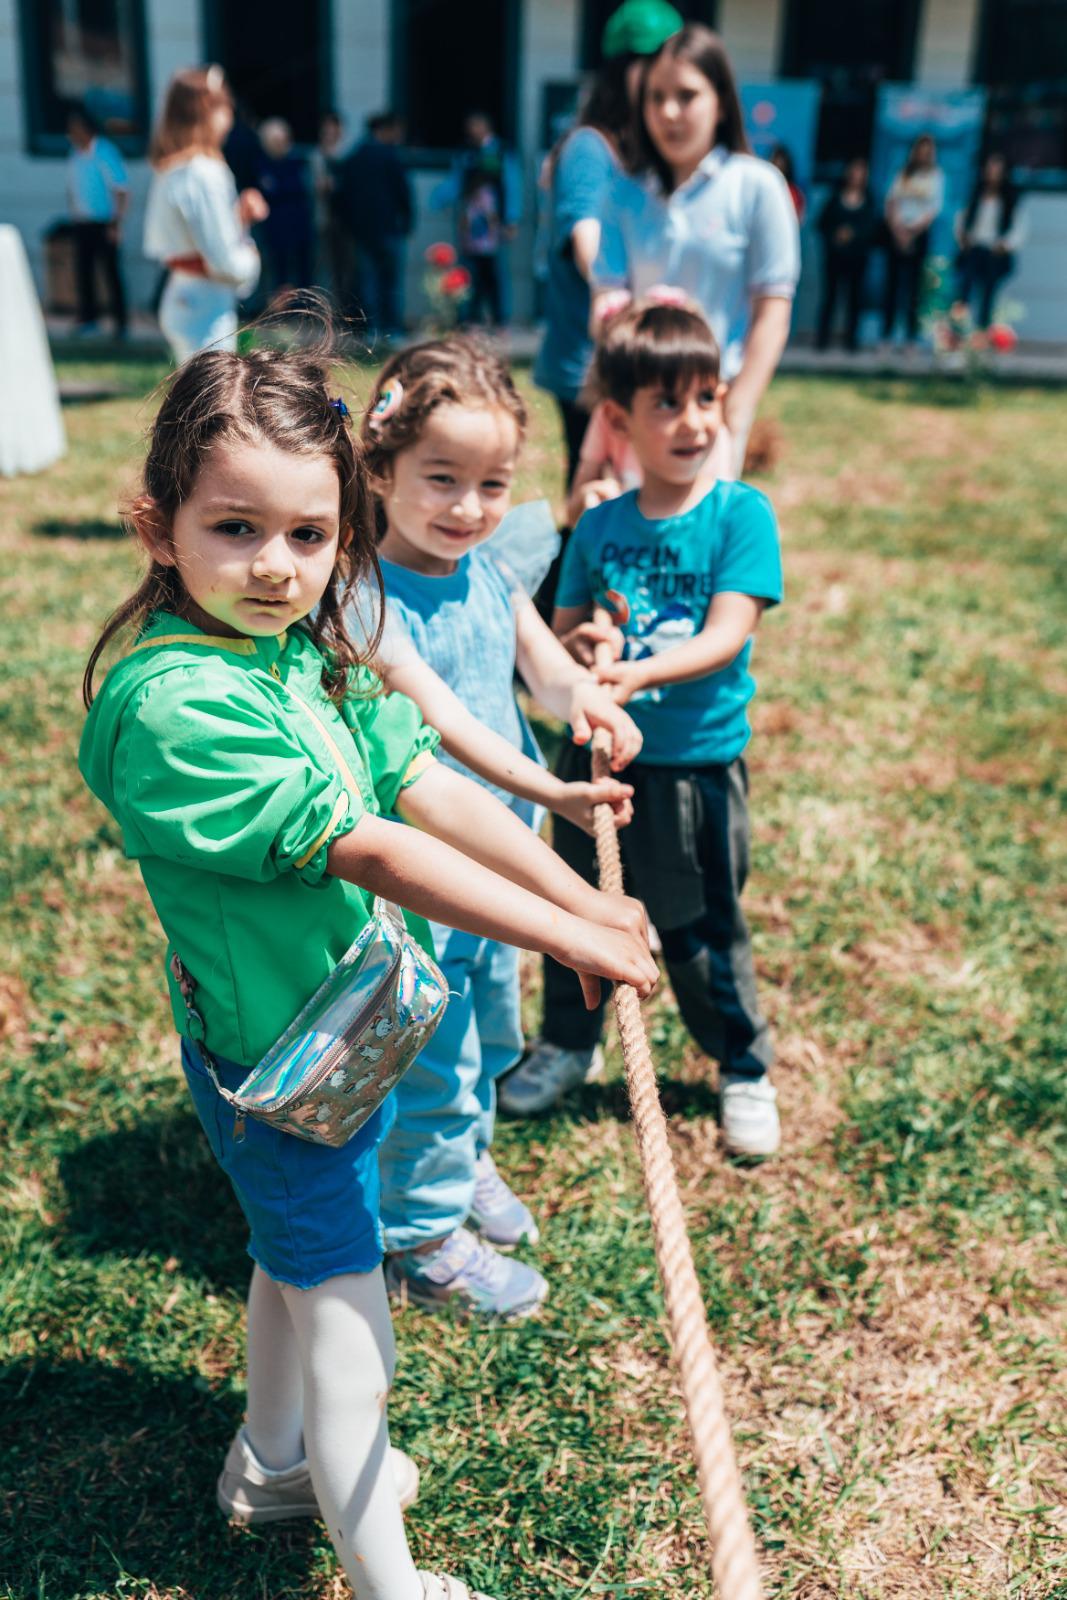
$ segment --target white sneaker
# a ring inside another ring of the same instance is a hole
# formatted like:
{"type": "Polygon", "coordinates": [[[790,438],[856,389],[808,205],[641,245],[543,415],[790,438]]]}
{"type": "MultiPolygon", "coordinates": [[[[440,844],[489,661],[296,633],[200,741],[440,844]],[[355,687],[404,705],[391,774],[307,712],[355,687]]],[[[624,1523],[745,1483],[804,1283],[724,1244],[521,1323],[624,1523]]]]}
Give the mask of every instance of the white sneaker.
{"type": "MultiPolygon", "coordinates": [[[[225,1516],[244,1526],[320,1515],[306,1458],[286,1469],[274,1470],[266,1468],[255,1453],[242,1426],[231,1443],[217,1486],[217,1504],[225,1516]]],[[[411,1458],[398,1449],[390,1448],[390,1464],[402,1510],[416,1503],[419,1487],[419,1468],[411,1458]]]]}
{"type": "Polygon", "coordinates": [[[766,1075],[758,1079],[727,1075],[723,1077],[720,1095],[721,1124],[724,1147],[729,1154],[754,1158],[769,1157],[778,1151],[780,1144],[780,1125],[776,1102],[776,1091],[766,1075]]]}
{"type": "Polygon", "coordinates": [[[550,1110],[570,1089],[602,1077],[604,1067],[603,1053],[599,1045],[587,1050],[567,1049],[537,1038],[519,1066],[497,1085],[497,1104],[505,1113],[515,1116],[530,1116],[550,1110]]]}
{"type": "Polygon", "coordinates": [[[493,1598],[480,1591],[472,1591],[461,1581],[446,1574],[419,1571],[417,1575],[422,1579],[423,1591],[423,1600],[493,1600],[493,1598]]]}

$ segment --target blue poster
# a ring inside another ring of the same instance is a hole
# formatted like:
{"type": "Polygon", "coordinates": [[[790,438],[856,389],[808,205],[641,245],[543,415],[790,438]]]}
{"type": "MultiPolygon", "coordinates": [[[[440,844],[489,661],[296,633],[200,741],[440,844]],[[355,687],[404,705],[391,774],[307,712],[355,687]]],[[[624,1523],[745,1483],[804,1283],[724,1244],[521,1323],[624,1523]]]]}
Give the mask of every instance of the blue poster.
{"type": "Polygon", "coordinates": [[[740,90],[746,129],[754,154],[768,160],[775,145],[784,144],[792,158],[797,185],[806,196],[810,195],[813,179],[814,155],[821,91],[819,83],[805,80],[783,80],[764,84],[745,83],[740,90]]]}
{"type": "Polygon", "coordinates": [[[880,89],[877,103],[871,165],[873,191],[880,204],[904,163],[914,139],[927,132],[935,139],[938,162],[945,175],[945,205],[932,231],[931,246],[934,255],[954,255],[953,221],[966,202],[975,181],[987,97],[983,88],[954,91],[918,88],[902,84],[883,84],[880,89]]]}

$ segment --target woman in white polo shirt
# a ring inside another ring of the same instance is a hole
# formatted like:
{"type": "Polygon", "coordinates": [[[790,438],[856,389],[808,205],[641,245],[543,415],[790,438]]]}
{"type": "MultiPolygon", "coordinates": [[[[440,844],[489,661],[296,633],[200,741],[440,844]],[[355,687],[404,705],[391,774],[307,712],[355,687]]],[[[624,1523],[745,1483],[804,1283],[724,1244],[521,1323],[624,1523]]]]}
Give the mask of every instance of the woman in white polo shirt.
{"type": "Polygon", "coordinates": [[[148,198],[144,232],[144,254],[167,265],[168,277],[159,308],[160,324],[178,364],[204,348],[232,350],[236,347],[238,301],[253,290],[260,274],[260,255],[247,229],[267,216],[267,206],[257,190],[247,189],[238,197],[234,178],[222,155],[222,146],[234,122],[233,101],[220,66],[177,72],[169,85],[150,151],[154,173],[148,198]]]}
{"type": "Polygon", "coordinates": [[[667,40],[645,69],[642,92],[642,159],[637,173],[616,178],[603,221],[600,253],[593,272],[598,292],[624,287],[637,296],[662,283],[681,288],[701,306],[720,344],[723,377],[729,385],[724,411],[739,472],[751,424],[787,341],[800,261],[796,212],[781,172],[750,154],[733,71],[721,39],[707,27],[691,23],[667,40]]]}

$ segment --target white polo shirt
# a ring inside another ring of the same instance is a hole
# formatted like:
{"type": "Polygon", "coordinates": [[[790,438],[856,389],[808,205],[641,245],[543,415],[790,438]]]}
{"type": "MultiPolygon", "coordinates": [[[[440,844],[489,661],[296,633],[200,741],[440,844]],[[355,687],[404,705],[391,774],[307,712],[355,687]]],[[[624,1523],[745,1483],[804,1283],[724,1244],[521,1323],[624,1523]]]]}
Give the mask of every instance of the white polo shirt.
{"type": "Polygon", "coordinates": [[[667,196],[654,173],[637,178],[622,173],[615,178],[604,213],[600,251],[593,271],[596,288],[627,287],[637,298],[659,283],[681,288],[702,307],[720,346],[723,375],[728,381],[741,369],[753,298],[767,296],[793,298],[800,273],[799,234],[794,206],[781,173],[764,160],[716,146],[684,184],[667,196]]]}

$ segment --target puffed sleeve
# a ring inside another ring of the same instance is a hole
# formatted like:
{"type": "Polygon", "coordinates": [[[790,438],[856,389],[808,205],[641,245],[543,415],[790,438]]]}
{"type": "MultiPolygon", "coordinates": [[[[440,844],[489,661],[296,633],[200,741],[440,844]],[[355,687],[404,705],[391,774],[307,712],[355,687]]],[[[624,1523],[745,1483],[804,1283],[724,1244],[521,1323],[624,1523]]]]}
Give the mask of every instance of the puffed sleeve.
{"type": "Polygon", "coordinates": [[[752,178],[754,189],[749,217],[749,240],[746,255],[746,286],[751,296],[793,298],[800,273],[799,233],[796,212],[785,180],[779,172],[768,164],[761,161],[752,163],[752,178]]]}
{"type": "Polygon", "coordinates": [[[239,225],[236,213],[236,188],[230,169],[222,162],[203,158],[190,163],[176,200],[197,251],[208,265],[213,278],[235,285],[247,293],[255,286],[261,270],[258,250],[239,225]]]}
{"type": "Polygon", "coordinates": [[[359,747],[378,802],[383,812],[393,811],[400,791],[419,775],[440,744],[440,735],[423,721],[421,710],[408,696],[400,693],[369,693],[367,677],[361,674],[353,690],[341,704],[340,710],[359,747]]]}
{"type": "Polygon", "coordinates": [[[335,772],[318,767],[273,705],[252,683],[192,668],[174,670],[152,680],[125,712],[115,758],[115,791],[129,855],[154,855],[194,867],[262,883],[291,870],[313,885],[325,874],[327,845],[354,827],[364,809],[335,772]]]}

